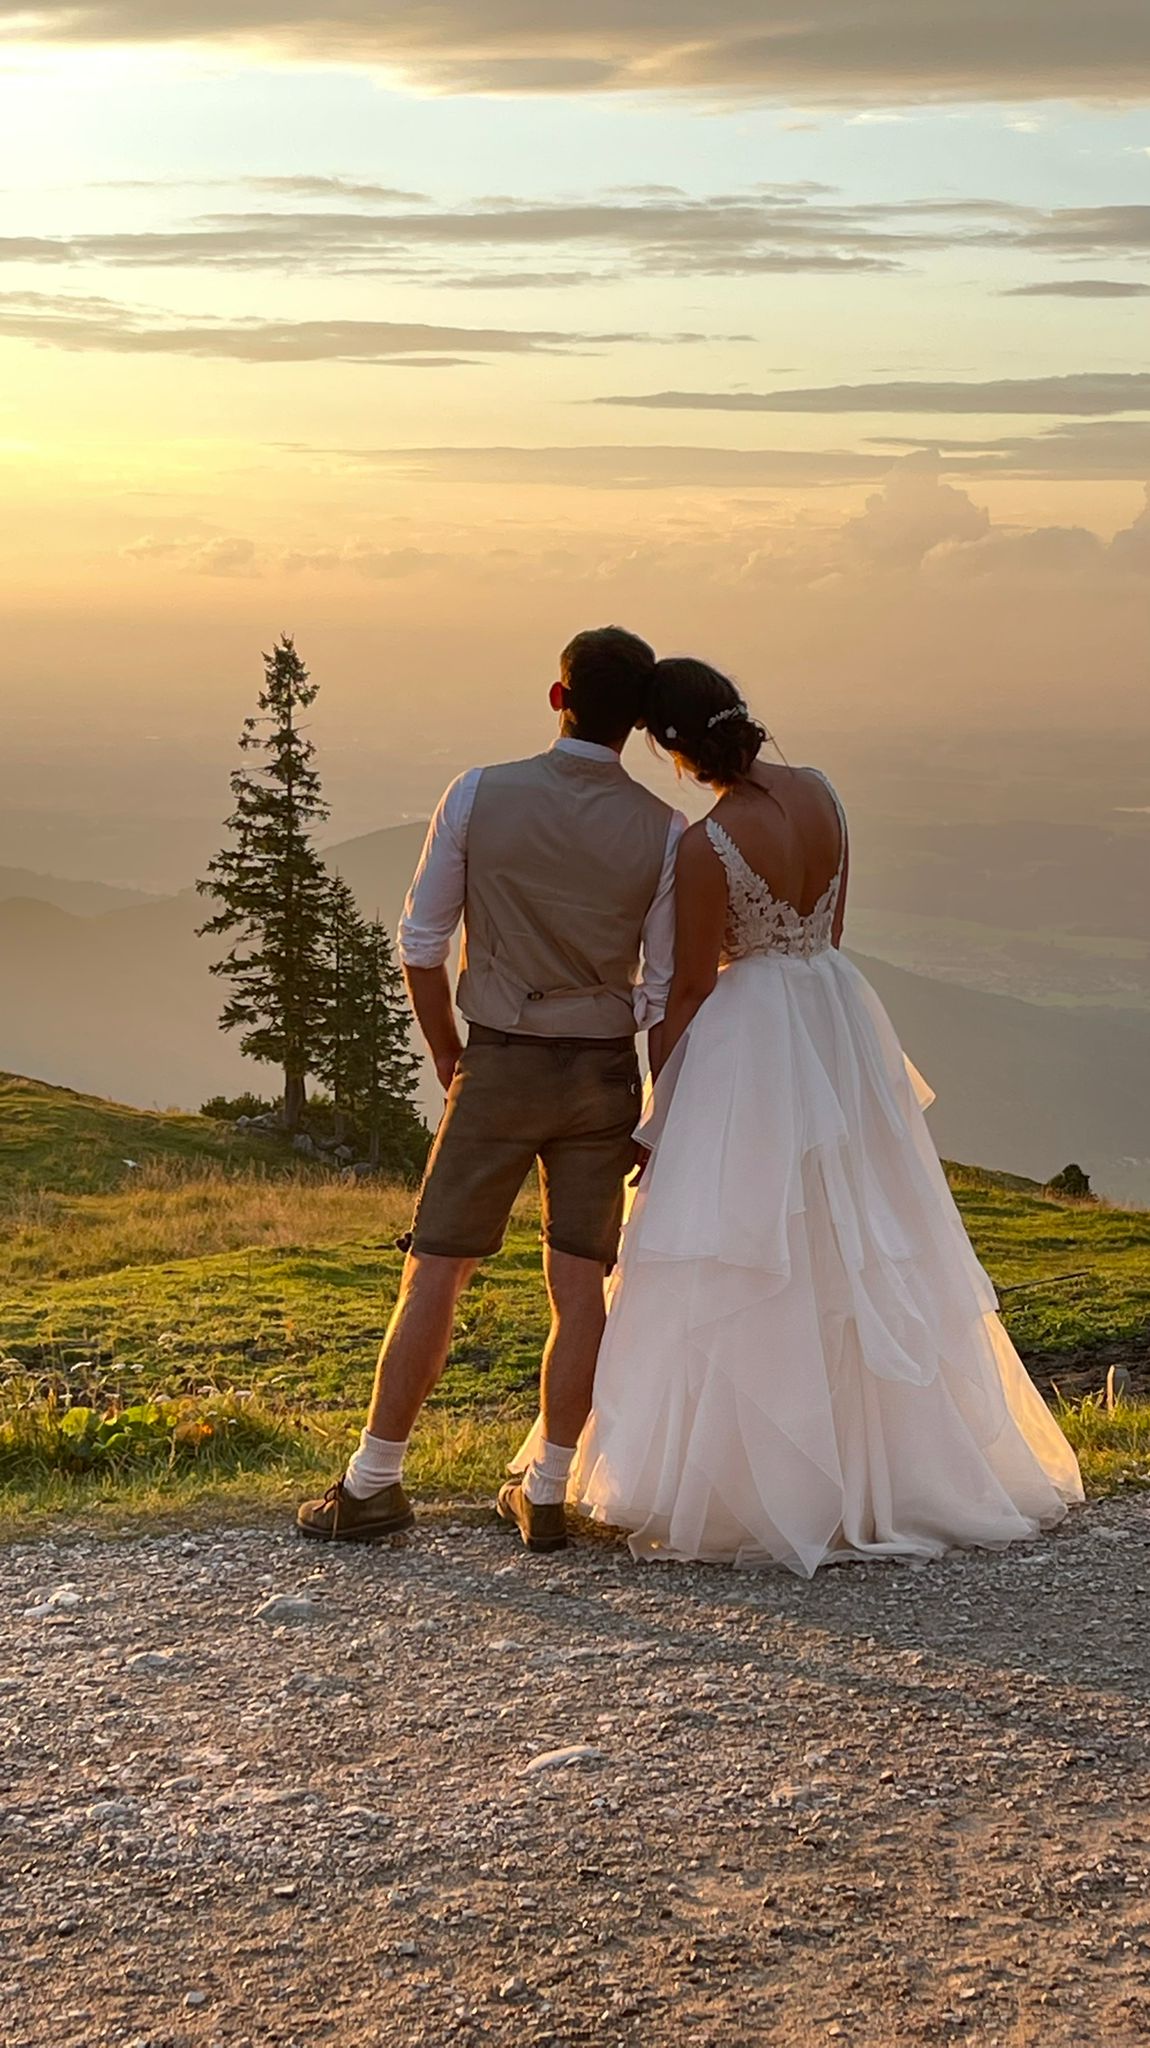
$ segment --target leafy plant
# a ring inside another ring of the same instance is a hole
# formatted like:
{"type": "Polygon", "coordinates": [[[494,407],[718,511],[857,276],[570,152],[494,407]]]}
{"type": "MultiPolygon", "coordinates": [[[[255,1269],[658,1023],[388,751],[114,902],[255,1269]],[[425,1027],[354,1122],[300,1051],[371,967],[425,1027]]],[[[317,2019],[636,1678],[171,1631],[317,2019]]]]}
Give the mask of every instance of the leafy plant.
{"type": "Polygon", "coordinates": [[[167,1471],[206,1460],[216,1469],[234,1469],[254,1459],[262,1463],[293,1441],[291,1417],[252,1408],[240,1396],[223,1394],[200,1401],[192,1398],[151,1400],[102,1406],[78,1403],[64,1407],[54,1399],[31,1401],[11,1409],[6,1419],[0,1419],[0,1481],[37,1471],[71,1474],[126,1473],[136,1470],[167,1471]]]}

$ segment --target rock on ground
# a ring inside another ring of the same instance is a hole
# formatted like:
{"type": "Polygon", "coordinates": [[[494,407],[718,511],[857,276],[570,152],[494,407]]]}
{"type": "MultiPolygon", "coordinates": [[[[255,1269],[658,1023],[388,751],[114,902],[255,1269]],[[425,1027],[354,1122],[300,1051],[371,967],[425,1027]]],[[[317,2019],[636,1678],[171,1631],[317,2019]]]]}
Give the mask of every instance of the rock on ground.
{"type": "Polygon", "coordinates": [[[927,1569],[846,1566],[804,1584],[787,1575],[633,1564],[625,1550],[593,1537],[559,1558],[528,1558],[505,1528],[429,1517],[412,1538],[382,1550],[316,1550],[284,1530],[21,1545],[0,1559],[0,2039],[6,2048],[307,2048],[326,2042],[508,2048],[811,2048],[814,2043],[1032,2048],[1124,2048],[1150,2034],[1150,1507],[1137,1500],[1085,1509],[1053,1537],[1002,1555],[957,1555],[927,1569]],[[271,1621],[264,1603],[282,1596],[316,1601],[307,1627],[271,1621]],[[527,1768],[554,1751],[573,1751],[560,1768],[527,1768]]]}

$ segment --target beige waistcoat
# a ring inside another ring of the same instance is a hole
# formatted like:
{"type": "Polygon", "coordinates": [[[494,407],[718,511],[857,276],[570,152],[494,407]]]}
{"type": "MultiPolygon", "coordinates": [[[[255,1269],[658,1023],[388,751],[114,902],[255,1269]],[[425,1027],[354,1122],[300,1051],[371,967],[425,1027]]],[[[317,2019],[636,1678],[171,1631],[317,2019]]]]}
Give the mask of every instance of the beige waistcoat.
{"type": "Polygon", "coordinates": [[[493,1029],[549,1037],[613,1038],[634,1032],[633,989],[638,976],[642,928],[659,884],[672,814],[668,806],[628,775],[621,765],[553,750],[539,757],[486,769],[480,776],[468,829],[464,940],[457,1002],[466,1019],[493,1029]]]}

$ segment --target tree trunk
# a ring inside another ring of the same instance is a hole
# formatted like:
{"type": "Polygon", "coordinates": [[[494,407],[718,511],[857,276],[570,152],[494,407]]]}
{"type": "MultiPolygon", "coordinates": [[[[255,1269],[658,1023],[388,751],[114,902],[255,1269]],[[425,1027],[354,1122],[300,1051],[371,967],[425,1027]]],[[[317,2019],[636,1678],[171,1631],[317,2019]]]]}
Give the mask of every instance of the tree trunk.
{"type": "Polygon", "coordinates": [[[294,1133],[298,1130],[306,1100],[305,1077],[301,1074],[293,1074],[285,1070],[284,1079],[283,1123],[287,1133],[294,1133]]]}
{"type": "Polygon", "coordinates": [[[371,1130],[369,1140],[369,1163],[374,1171],[378,1171],[381,1151],[381,1138],[378,1125],[374,1125],[371,1130]]]}

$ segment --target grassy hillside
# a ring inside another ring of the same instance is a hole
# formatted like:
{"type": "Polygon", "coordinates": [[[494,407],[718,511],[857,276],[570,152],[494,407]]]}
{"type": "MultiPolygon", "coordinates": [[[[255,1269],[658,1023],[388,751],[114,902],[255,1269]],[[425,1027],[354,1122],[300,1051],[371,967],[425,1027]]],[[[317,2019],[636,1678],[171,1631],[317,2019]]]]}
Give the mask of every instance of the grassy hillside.
{"type": "MultiPolygon", "coordinates": [[[[30,1498],[56,1513],[94,1499],[118,1514],[124,1494],[118,1467],[83,1463],[125,1432],[109,1418],[130,1410],[132,1486],[167,1512],[198,1499],[278,1499],[340,1462],[370,1384],[376,1347],[397,1287],[402,1258],[394,1243],[410,1216],[410,1190],[345,1186],[313,1176],[248,1168],[217,1126],[196,1117],[150,1115],[8,1076],[0,1087],[0,1526],[22,1527],[30,1498]],[[85,1449],[60,1433],[64,1414],[91,1410],[85,1449]],[[124,1157],[144,1162],[129,1174],[124,1157]]],[[[1037,1378],[1075,1397],[1102,1386],[1109,1362],[1125,1360],[1150,1391],[1150,1213],[1056,1203],[1023,1178],[953,1166],[950,1179],[979,1253],[1001,1290],[1006,1322],[1037,1378]]],[[[485,1492],[532,1409],[546,1317],[539,1265],[538,1212],[530,1195],[521,1204],[504,1255],[486,1264],[463,1302],[452,1358],[419,1441],[423,1485],[485,1492]]],[[[1150,1409],[1134,1408],[1120,1422],[1088,1410],[1075,1422],[1101,1484],[1144,1476],[1150,1452],[1150,1409]]]]}
{"type": "Polygon", "coordinates": [[[216,1122],[192,1114],[147,1112],[21,1076],[0,1073],[0,1202],[20,1190],[59,1191],[81,1194],[122,1188],[140,1168],[162,1163],[207,1167],[227,1159],[241,1165],[260,1158],[256,1143],[245,1144],[216,1122]]]}
{"type": "MultiPolygon", "coordinates": [[[[245,1388],[298,1402],[339,1404],[363,1398],[402,1262],[394,1240],[409,1216],[410,1193],[206,1176],[191,1180],[154,1173],[146,1187],[120,1195],[56,1197],[15,1212],[0,1252],[0,1350],[46,1388],[82,1381],[105,1388],[181,1392],[207,1385],[245,1388]]],[[[1129,1357],[1139,1370],[1150,1354],[1150,1214],[1070,1207],[956,1169],[956,1192],[979,1253],[1002,1291],[1005,1319],[1025,1356],[1037,1373],[1073,1384],[1099,1382],[1111,1357],[1129,1357]]],[[[439,1396],[444,1402],[503,1399],[530,1386],[545,1325],[534,1208],[526,1199],[503,1257],[488,1263],[466,1298],[450,1373],[439,1396]]]]}

